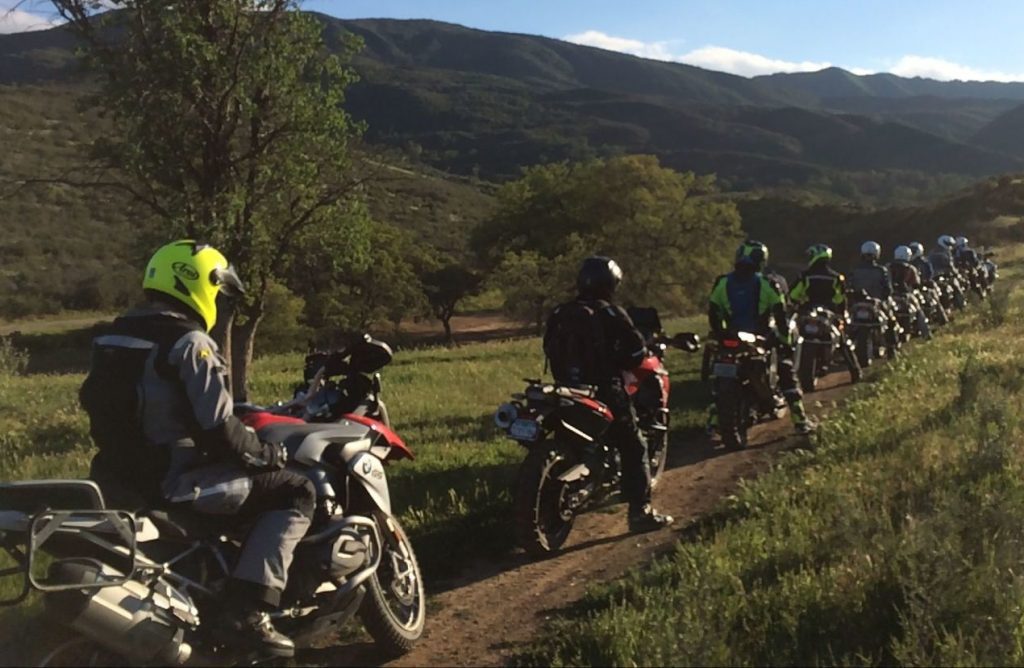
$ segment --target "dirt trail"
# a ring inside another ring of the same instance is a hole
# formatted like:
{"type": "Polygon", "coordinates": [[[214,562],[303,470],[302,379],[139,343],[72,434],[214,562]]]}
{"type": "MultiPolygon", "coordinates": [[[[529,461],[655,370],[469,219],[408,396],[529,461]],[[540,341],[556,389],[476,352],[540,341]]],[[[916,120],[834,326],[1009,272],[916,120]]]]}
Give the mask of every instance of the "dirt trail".
{"type": "MultiPolygon", "coordinates": [[[[426,635],[415,651],[388,666],[500,666],[525,647],[552,612],[581,598],[588,584],[611,580],[672,546],[689,523],[713,509],[719,500],[733,491],[740,480],[753,477],[767,468],[778,452],[799,444],[788,418],[756,427],[751,433],[751,445],[742,452],[726,452],[705,439],[675,448],[654,497],[656,508],[677,518],[673,530],[635,536],[626,532],[625,509],[621,503],[607,511],[589,512],[578,519],[563,551],[554,558],[533,562],[522,554],[513,554],[503,559],[473,564],[458,578],[433,587],[442,592],[431,598],[426,635]]],[[[821,390],[805,398],[810,413],[819,415],[832,409],[849,388],[847,373],[835,373],[821,380],[821,390]]],[[[375,662],[372,645],[355,645],[326,651],[322,658],[332,665],[366,665],[375,662]]]]}

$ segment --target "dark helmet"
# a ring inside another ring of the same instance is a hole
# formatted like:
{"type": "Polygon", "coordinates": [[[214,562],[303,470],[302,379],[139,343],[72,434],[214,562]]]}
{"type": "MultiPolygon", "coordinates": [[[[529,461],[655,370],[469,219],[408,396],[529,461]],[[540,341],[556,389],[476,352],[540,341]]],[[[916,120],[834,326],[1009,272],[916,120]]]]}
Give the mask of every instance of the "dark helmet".
{"type": "Polygon", "coordinates": [[[805,250],[805,254],[808,259],[808,267],[812,266],[816,263],[823,260],[827,262],[831,261],[833,257],[833,249],[826,244],[820,243],[811,246],[805,250]]]}
{"type": "Polygon", "coordinates": [[[737,249],[735,257],[735,262],[737,266],[750,266],[756,271],[762,271],[767,262],[769,253],[767,246],[763,243],[759,241],[748,239],[741,244],[737,249]]]}
{"type": "Polygon", "coordinates": [[[603,256],[590,256],[583,261],[577,280],[577,288],[581,296],[602,299],[610,299],[621,282],[623,274],[620,268],[614,260],[603,256]]]}

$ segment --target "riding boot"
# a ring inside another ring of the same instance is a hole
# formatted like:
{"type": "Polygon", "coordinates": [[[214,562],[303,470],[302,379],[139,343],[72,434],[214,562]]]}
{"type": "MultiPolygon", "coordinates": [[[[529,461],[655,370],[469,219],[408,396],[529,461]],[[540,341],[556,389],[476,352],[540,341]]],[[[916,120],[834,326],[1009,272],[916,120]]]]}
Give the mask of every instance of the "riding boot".
{"type": "Polygon", "coordinates": [[[790,391],[785,393],[786,399],[790,409],[790,413],[796,432],[801,435],[807,435],[815,431],[816,426],[812,420],[808,416],[799,391],[790,391]]]}

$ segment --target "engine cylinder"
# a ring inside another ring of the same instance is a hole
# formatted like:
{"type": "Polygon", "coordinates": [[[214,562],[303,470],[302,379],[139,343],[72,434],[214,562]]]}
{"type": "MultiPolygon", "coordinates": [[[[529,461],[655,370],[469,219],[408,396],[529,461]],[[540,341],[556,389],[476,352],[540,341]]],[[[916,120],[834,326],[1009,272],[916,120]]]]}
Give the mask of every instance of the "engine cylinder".
{"type": "MultiPolygon", "coordinates": [[[[174,614],[171,599],[140,582],[130,580],[121,585],[92,589],[60,591],[47,594],[44,601],[46,612],[58,621],[71,627],[83,635],[119,655],[140,662],[151,662],[169,665],[182,665],[191,658],[192,647],[184,641],[185,624],[174,614]]],[[[50,571],[51,579],[59,582],[90,584],[121,575],[108,566],[74,560],[66,560],[53,563],[50,571]]]]}

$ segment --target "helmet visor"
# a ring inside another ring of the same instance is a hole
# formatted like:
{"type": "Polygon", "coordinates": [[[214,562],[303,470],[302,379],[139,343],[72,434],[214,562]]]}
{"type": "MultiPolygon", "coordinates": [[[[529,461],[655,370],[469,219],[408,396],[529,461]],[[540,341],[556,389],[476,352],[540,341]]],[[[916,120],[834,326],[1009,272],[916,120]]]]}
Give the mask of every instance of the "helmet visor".
{"type": "Polygon", "coordinates": [[[212,283],[218,287],[220,292],[230,297],[237,297],[245,294],[245,288],[243,283],[232,265],[229,265],[225,268],[215,268],[211,273],[210,279],[212,283]]]}

